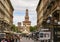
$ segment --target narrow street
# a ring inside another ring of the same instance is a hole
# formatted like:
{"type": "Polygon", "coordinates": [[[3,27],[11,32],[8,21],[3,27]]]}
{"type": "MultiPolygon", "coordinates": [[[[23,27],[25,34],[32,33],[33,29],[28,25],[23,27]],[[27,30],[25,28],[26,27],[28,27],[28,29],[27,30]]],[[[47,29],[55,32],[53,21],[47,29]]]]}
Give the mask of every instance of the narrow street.
{"type": "Polygon", "coordinates": [[[60,0],[0,0],[0,42],[60,42],[60,0]]]}

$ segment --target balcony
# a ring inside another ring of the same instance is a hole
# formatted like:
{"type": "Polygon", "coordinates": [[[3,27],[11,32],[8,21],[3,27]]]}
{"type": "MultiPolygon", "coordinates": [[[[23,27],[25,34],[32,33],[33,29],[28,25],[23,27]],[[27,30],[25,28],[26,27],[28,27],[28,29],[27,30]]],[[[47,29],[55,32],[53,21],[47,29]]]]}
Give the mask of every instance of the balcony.
{"type": "Polygon", "coordinates": [[[52,1],[48,4],[47,9],[44,14],[45,18],[46,19],[49,15],[50,14],[57,8],[57,3],[56,5],[55,1],[52,1]]]}

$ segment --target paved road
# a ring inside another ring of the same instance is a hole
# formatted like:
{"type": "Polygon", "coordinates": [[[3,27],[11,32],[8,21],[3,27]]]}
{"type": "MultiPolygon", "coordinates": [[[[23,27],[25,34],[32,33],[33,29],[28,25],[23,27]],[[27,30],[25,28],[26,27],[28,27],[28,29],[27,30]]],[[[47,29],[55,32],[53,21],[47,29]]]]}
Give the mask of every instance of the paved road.
{"type": "Polygon", "coordinates": [[[21,42],[38,42],[40,41],[35,41],[31,39],[23,37],[22,36],[21,42]]]}
{"type": "Polygon", "coordinates": [[[34,40],[28,38],[22,37],[21,42],[34,42],[34,40]]]}

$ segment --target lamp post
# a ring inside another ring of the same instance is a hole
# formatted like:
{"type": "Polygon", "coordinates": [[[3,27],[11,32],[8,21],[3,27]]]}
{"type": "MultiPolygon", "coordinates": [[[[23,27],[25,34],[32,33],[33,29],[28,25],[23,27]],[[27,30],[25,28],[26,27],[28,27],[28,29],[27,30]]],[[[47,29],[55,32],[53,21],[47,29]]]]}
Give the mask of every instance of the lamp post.
{"type": "Polygon", "coordinates": [[[51,14],[48,18],[47,22],[49,29],[50,27],[51,33],[51,37],[52,41],[50,42],[55,42],[55,37],[54,39],[55,35],[55,28],[57,28],[58,22],[58,20],[56,19],[54,19],[54,16],[53,18],[51,14]]]}
{"type": "Polygon", "coordinates": [[[54,24],[52,15],[50,15],[47,20],[47,25],[51,32],[51,41],[49,42],[53,42],[54,37],[53,39],[53,32],[54,30],[53,26],[54,24]]]}

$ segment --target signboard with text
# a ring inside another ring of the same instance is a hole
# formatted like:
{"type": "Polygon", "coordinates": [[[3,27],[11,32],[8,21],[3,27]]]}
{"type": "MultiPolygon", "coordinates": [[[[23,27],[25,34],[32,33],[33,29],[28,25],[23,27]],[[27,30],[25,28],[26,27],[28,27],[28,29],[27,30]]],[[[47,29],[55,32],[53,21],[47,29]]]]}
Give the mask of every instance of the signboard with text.
{"type": "Polygon", "coordinates": [[[5,38],[6,34],[4,33],[0,33],[0,38],[5,38]]]}
{"type": "Polygon", "coordinates": [[[39,35],[39,37],[40,35],[39,40],[46,40],[50,39],[51,35],[51,32],[40,32],[39,35]]]}

